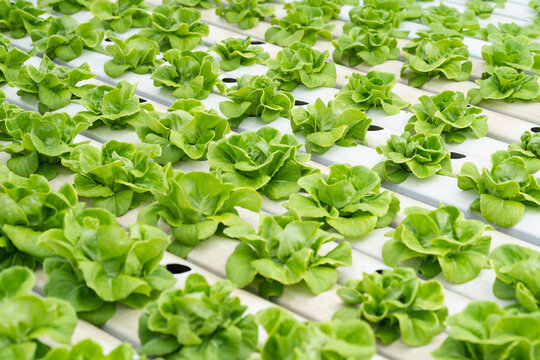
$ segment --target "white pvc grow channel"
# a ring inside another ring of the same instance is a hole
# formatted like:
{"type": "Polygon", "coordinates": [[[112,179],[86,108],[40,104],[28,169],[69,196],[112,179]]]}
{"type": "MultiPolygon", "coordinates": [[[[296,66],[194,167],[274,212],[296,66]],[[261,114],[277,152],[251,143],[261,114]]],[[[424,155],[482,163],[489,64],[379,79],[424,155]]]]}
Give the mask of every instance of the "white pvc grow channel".
{"type": "MultiPolygon", "coordinates": [[[[500,103],[483,104],[490,128],[488,137],[450,146],[452,152],[459,154],[462,158],[452,160],[455,173],[468,160],[480,167],[489,166],[489,155],[497,150],[504,149],[512,142],[517,142],[523,131],[535,128],[540,124],[540,104],[519,105],[500,103]]],[[[404,112],[393,116],[375,110],[367,112],[379,129],[367,132],[367,145],[347,148],[334,147],[324,155],[312,155],[313,165],[326,172],[329,165],[343,162],[371,167],[384,158],[375,151],[376,146],[383,144],[390,135],[401,133],[410,115],[404,112]]],[[[434,207],[440,202],[455,205],[469,217],[482,220],[479,214],[469,212],[468,207],[476,196],[472,193],[460,191],[455,178],[435,176],[426,180],[419,180],[412,177],[397,186],[386,182],[383,186],[397,193],[403,208],[410,206],[434,207]]],[[[212,282],[225,276],[225,261],[236,245],[232,240],[215,236],[203,242],[190,253],[186,260],[167,253],[161,263],[182,268],[182,272],[177,275],[177,286],[181,287],[187,276],[194,272],[199,272],[212,282]]],[[[114,85],[123,79],[138,84],[137,95],[152,103],[157,110],[165,111],[176,99],[169,90],[154,87],[149,75],[138,75],[128,72],[116,79],[108,78],[103,69],[103,64],[110,59],[107,55],[85,50],[82,56],[64,65],[76,66],[87,62],[98,80],[90,80],[114,85]]],[[[121,341],[127,341],[138,347],[137,322],[141,311],[120,307],[115,316],[101,329],[80,321],[76,334],[77,339],[91,337],[110,350],[121,341]]],[[[384,233],[396,227],[403,216],[401,212],[390,227],[376,230],[361,240],[353,239],[353,267],[339,270],[338,287],[349,279],[361,277],[362,273],[386,268],[381,259],[381,249],[385,239],[384,233]]],[[[341,301],[333,290],[314,297],[300,289],[292,287],[286,289],[282,297],[275,299],[276,303],[289,309],[301,318],[313,320],[328,320],[341,305],[341,301]]],[[[491,290],[494,279],[493,271],[483,271],[477,279],[465,284],[451,284],[441,276],[435,277],[444,285],[446,302],[451,314],[461,311],[472,299],[487,299],[506,305],[505,301],[495,298],[491,290]]],[[[492,232],[492,248],[504,243],[512,243],[540,250],[540,236],[539,232],[540,210],[528,208],[523,218],[516,226],[492,232]]],[[[210,24],[210,36],[204,39],[201,49],[230,36],[248,36],[262,40],[269,23],[261,22],[254,29],[243,32],[214,15],[212,10],[202,11],[203,19],[210,24]]],[[[446,334],[438,334],[429,345],[417,348],[408,347],[400,340],[389,346],[378,346],[377,359],[431,359],[429,353],[440,345],[446,334]]],[[[408,87],[405,83],[397,84],[394,91],[411,103],[416,103],[419,96],[430,95],[449,89],[465,92],[475,85],[471,81],[459,83],[433,79],[421,90],[408,87]]],[[[112,139],[130,142],[140,142],[135,133],[128,130],[117,131],[102,128],[83,131],[75,141],[89,141],[97,147],[112,139]]],[[[525,25],[531,22],[525,16],[530,10],[522,0],[507,1],[504,11],[497,10],[485,23],[514,22],[525,25]]],[[[300,87],[292,92],[295,98],[311,105],[318,96],[325,101],[331,100],[338,89],[320,88],[313,90],[300,87]]],[[[253,314],[272,304],[260,298],[247,289],[235,291],[253,314]]],[[[37,110],[35,98],[18,96],[14,88],[2,86],[9,102],[27,109],[37,110]]],[[[235,79],[245,74],[262,74],[267,70],[263,65],[248,66],[221,75],[230,79],[235,79]]],[[[364,65],[354,69],[338,65],[338,88],[347,83],[346,76],[355,71],[362,72],[372,70],[364,65]]],[[[176,166],[183,171],[205,171],[209,168],[206,162],[187,161],[176,166]]],[[[481,59],[480,48],[487,43],[476,39],[468,38],[472,58],[481,59]]],[[[207,108],[219,110],[219,103],[226,98],[214,92],[203,102],[207,108]]],[[[264,126],[257,119],[246,119],[236,131],[254,130],[264,126]]],[[[278,213],[286,210],[278,203],[264,199],[263,210],[268,213],[278,213]]],[[[72,182],[74,176],[66,171],[61,173],[51,183],[56,189],[66,182],[72,182]]],[[[380,70],[399,74],[402,62],[394,61],[375,67],[380,70]]],[[[270,124],[285,133],[292,133],[288,119],[281,118],[270,124]]],[[[125,226],[135,221],[138,210],[134,210],[118,219],[125,226]]],[[[27,38],[12,40],[12,44],[26,50],[31,48],[31,39],[27,38]]],[[[40,294],[46,281],[46,275],[38,271],[36,291],[40,294]]],[[[242,211],[242,217],[255,226],[260,215],[242,211]]],[[[60,110],[73,115],[84,109],[80,105],[72,104],[60,110]]],[[[406,21],[401,28],[414,32],[426,26],[406,21]]],[[[315,47],[320,50],[332,50],[331,42],[319,40],[315,47]]],[[[273,57],[280,49],[276,45],[262,44],[273,57]]],[[[446,4],[464,10],[464,1],[454,0],[446,4]]],[[[92,17],[87,11],[74,15],[81,22],[92,17]]],[[[334,37],[339,35],[343,21],[335,21],[334,37]]],[[[350,7],[344,6],[340,20],[348,20],[347,11],[350,7]]],[[[41,59],[33,57],[26,63],[37,65],[41,59]]],[[[124,39],[138,30],[118,35],[124,39]]],[[[0,160],[7,161],[7,155],[1,152],[0,160]]],[[[149,0],[148,4],[155,5],[159,3],[149,0]]],[[[433,1],[421,5],[432,6],[433,1]]],[[[303,136],[296,136],[303,142],[303,136]]]]}

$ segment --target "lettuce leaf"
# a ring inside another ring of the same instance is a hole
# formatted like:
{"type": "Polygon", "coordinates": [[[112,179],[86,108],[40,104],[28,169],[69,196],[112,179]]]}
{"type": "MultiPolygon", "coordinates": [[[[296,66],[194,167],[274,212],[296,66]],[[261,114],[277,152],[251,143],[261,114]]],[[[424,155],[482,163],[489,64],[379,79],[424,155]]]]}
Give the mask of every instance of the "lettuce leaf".
{"type": "Polygon", "coordinates": [[[132,28],[141,28],[148,27],[151,23],[151,18],[144,0],[117,0],[113,2],[106,0],[96,0],[98,1],[93,1],[90,10],[94,16],[102,21],[107,29],[112,29],[113,31],[122,33],[132,28]]]}
{"type": "Polygon", "coordinates": [[[269,54],[260,46],[250,46],[252,37],[248,36],[245,38],[236,38],[230,37],[210,47],[209,50],[217,53],[220,57],[220,68],[224,71],[231,71],[236,69],[241,66],[250,66],[256,63],[263,64],[269,58],[269,54]]]}
{"type": "Polygon", "coordinates": [[[41,8],[51,7],[53,10],[58,11],[66,15],[71,15],[76,13],[82,10],[90,10],[92,2],[91,0],[38,0],[38,7],[41,8]]]}
{"type": "Polygon", "coordinates": [[[12,82],[16,81],[19,71],[23,65],[25,61],[30,58],[31,55],[16,48],[11,47],[9,38],[1,34],[0,35],[0,85],[8,82],[12,83],[12,82]]]}
{"type": "Polygon", "coordinates": [[[525,161],[527,169],[530,174],[534,174],[540,170],[540,133],[531,134],[530,132],[526,131],[521,136],[519,143],[510,144],[508,148],[508,152],[513,156],[517,156],[522,158],[525,161]]]}
{"type": "Polygon", "coordinates": [[[257,0],[227,0],[228,6],[221,4],[216,8],[216,14],[219,16],[224,17],[228,23],[237,23],[241,29],[245,30],[253,28],[258,22],[266,17],[274,18],[274,6],[269,4],[261,4],[265,1],[257,0]]]}
{"type": "Polygon", "coordinates": [[[10,37],[17,39],[23,38],[34,29],[40,29],[44,30],[46,27],[46,20],[39,16],[47,12],[46,11],[36,8],[32,2],[23,0],[9,1],[11,0],[0,0],[0,32],[10,32],[10,37]]]}
{"type": "Polygon", "coordinates": [[[127,71],[132,71],[137,74],[146,74],[151,73],[164,62],[156,56],[160,54],[158,45],[155,41],[135,35],[125,40],[116,37],[109,31],[106,36],[115,44],[106,46],[105,51],[114,58],[104,63],[104,69],[107,75],[115,78],[120,76],[127,71]]]}

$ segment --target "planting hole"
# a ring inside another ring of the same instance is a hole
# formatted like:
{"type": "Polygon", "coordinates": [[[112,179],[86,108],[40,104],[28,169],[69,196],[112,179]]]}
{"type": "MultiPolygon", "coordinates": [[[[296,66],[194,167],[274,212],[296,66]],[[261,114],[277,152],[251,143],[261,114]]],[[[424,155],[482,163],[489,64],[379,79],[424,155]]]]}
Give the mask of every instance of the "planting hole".
{"type": "Polygon", "coordinates": [[[540,127],[533,127],[532,126],[531,131],[535,133],[539,133],[540,131],[540,127]]]}
{"type": "Polygon", "coordinates": [[[378,131],[383,130],[383,127],[382,127],[375,125],[370,125],[368,129],[368,131],[378,131]]]}
{"type": "Polygon", "coordinates": [[[450,158],[453,159],[461,159],[466,157],[467,156],[460,153],[455,152],[451,152],[450,154],[450,158]]]}
{"type": "Polygon", "coordinates": [[[182,264],[178,264],[172,263],[166,265],[167,270],[171,272],[173,274],[180,274],[191,271],[191,268],[188,266],[182,264]]]}
{"type": "Polygon", "coordinates": [[[307,105],[308,103],[308,102],[301,100],[295,100],[295,101],[294,105],[297,106],[307,105]]]}
{"type": "Polygon", "coordinates": [[[104,40],[106,41],[104,42],[112,42],[112,40],[110,40],[107,36],[104,40]]]}
{"type": "Polygon", "coordinates": [[[226,77],[221,80],[225,83],[236,83],[237,81],[236,79],[228,77],[226,77]]]}
{"type": "Polygon", "coordinates": [[[142,103],[146,103],[147,101],[145,98],[139,97],[139,102],[142,103]]]}
{"type": "Polygon", "coordinates": [[[381,269],[377,269],[379,270],[374,271],[380,274],[382,274],[383,270],[381,269]]]}
{"type": "Polygon", "coordinates": [[[261,45],[265,43],[265,42],[258,40],[251,40],[251,45],[261,45]]]}

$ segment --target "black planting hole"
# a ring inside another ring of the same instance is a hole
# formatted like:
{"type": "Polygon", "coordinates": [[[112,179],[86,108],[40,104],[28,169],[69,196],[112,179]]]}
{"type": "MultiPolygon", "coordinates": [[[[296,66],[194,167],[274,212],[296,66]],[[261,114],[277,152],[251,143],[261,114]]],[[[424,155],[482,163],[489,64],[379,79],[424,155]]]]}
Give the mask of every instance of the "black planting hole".
{"type": "Polygon", "coordinates": [[[104,40],[106,41],[104,42],[112,42],[112,40],[110,40],[107,36],[104,40]]]}
{"type": "Polygon", "coordinates": [[[466,157],[467,156],[460,153],[455,152],[451,152],[450,154],[450,158],[453,159],[461,159],[466,157]]]}
{"type": "Polygon", "coordinates": [[[261,45],[265,43],[264,41],[256,40],[251,40],[251,45],[261,45]]]}
{"type": "Polygon", "coordinates": [[[533,127],[532,126],[531,131],[535,133],[539,133],[540,131],[540,127],[533,127]]]}
{"type": "Polygon", "coordinates": [[[383,130],[383,127],[382,127],[375,125],[370,125],[368,129],[368,131],[378,131],[383,130]]]}
{"type": "Polygon", "coordinates": [[[182,264],[178,264],[172,263],[166,265],[167,270],[171,272],[173,274],[180,274],[191,271],[191,268],[188,266],[182,264]]]}
{"type": "Polygon", "coordinates": [[[376,272],[380,274],[382,274],[383,270],[384,269],[379,269],[374,272],[376,272]]]}
{"type": "Polygon", "coordinates": [[[236,79],[228,77],[226,77],[221,80],[225,83],[236,83],[237,81],[236,79]]]}
{"type": "Polygon", "coordinates": [[[148,101],[144,98],[139,97],[139,102],[141,103],[145,103],[148,101]]]}
{"type": "Polygon", "coordinates": [[[294,105],[297,106],[307,105],[308,103],[308,102],[301,100],[295,100],[295,101],[294,105]]]}

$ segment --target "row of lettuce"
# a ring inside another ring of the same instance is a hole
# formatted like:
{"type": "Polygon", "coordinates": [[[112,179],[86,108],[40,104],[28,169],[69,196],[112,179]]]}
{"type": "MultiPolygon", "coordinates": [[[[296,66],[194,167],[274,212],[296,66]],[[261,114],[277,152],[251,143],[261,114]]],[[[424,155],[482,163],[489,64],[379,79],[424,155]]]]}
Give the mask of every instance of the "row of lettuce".
{"type": "MultiPolygon", "coordinates": [[[[484,100],[534,101],[539,97],[538,70],[540,44],[534,40],[540,33],[538,21],[527,27],[507,23],[480,29],[475,15],[470,11],[462,13],[443,4],[422,9],[408,0],[368,1],[363,5],[349,11],[350,21],[345,23],[342,34],[334,41],[333,61],[354,66],[364,62],[371,66],[398,59],[400,55],[397,39],[408,37],[408,31],[398,30],[402,21],[420,20],[430,26],[429,30],[421,30],[402,48],[405,59],[401,72],[411,86],[420,87],[435,77],[459,81],[469,80],[472,68],[468,48],[462,41],[465,36],[475,36],[494,42],[481,48],[486,67],[482,79],[476,80],[478,87],[469,90],[469,102],[476,104],[484,100]]],[[[13,37],[20,38],[30,34],[34,48],[52,58],[69,61],[81,56],[84,49],[108,53],[113,59],[105,64],[105,72],[112,77],[118,77],[128,70],[140,74],[151,73],[158,86],[172,87],[179,98],[205,98],[216,83],[217,66],[201,52],[191,52],[209,33],[209,26],[201,21],[201,12],[196,7],[207,8],[212,3],[169,1],[151,10],[140,0],[107,1],[40,1],[40,5],[70,14],[83,9],[90,9],[95,18],[82,25],[68,15],[44,19],[40,15],[46,12],[23,0],[12,3],[2,0],[0,29],[10,32],[13,37]],[[106,34],[113,44],[102,48],[104,33],[103,28],[123,33],[132,27],[144,28],[124,41],[110,31],[106,34]],[[160,66],[163,62],[159,52],[172,66],[160,66]],[[197,80],[201,75],[204,79],[202,86],[197,80]]],[[[226,71],[257,62],[267,64],[270,68],[268,75],[282,84],[284,90],[289,91],[299,83],[311,88],[322,86],[335,87],[335,65],[325,62],[330,53],[316,51],[311,48],[320,36],[332,41],[331,29],[328,20],[338,15],[342,4],[333,0],[302,0],[285,5],[288,15],[281,19],[272,19],[273,26],[266,33],[266,41],[286,47],[276,59],[268,59],[268,54],[260,47],[249,47],[249,40],[228,39],[211,47],[222,59],[219,66],[226,71]]],[[[253,27],[257,21],[273,15],[273,6],[253,0],[230,1],[225,9],[218,7],[216,11],[228,21],[238,23],[242,29],[253,27]]]]}

